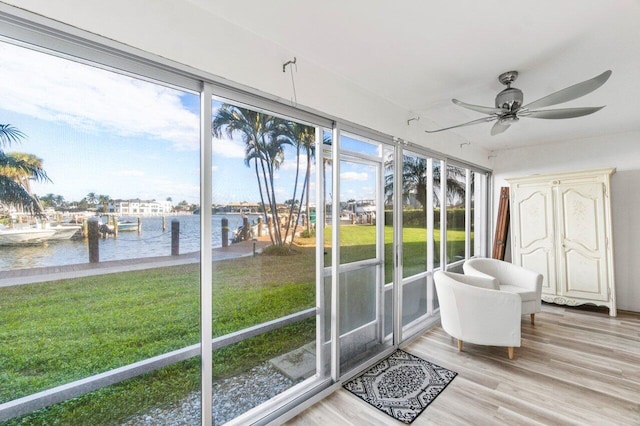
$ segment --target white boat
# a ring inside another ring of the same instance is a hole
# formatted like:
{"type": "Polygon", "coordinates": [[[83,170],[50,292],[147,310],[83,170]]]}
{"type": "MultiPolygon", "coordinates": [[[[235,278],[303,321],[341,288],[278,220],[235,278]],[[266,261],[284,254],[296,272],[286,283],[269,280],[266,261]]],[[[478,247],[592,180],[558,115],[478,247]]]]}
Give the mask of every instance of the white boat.
{"type": "Polygon", "coordinates": [[[137,231],[139,226],[137,221],[118,221],[118,231],[122,232],[123,231],[137,231]]]}
{"type": "Polygon", "coordinates": [[[55,235],[56,230],[52,229],[44,229],[30,228],[18,229],[0,228],[0,245],[20,245],[37,244],[50,239],[55,235]]]}
{"type": "Polygon", "coordinates": [[[54,235],[49,240],[67,240],[72,238],[81,232],[82,226],[74,224],[56,224],[54,225],[49,225],[44,229],[51,229],[55,231],[54,235]]]}

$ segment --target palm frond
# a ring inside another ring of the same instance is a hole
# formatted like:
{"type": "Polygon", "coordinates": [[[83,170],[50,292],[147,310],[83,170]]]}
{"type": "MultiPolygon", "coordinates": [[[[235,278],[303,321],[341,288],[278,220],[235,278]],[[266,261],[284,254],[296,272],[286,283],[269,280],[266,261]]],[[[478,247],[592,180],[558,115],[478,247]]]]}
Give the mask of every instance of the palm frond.
{"type": "Polygon", "coordinates": [[[19,142],[24,139],[26,139],[26,135],[18,129],[9,124],[0,124],[0,145],[9,145],[12,143],[19,142]]]}

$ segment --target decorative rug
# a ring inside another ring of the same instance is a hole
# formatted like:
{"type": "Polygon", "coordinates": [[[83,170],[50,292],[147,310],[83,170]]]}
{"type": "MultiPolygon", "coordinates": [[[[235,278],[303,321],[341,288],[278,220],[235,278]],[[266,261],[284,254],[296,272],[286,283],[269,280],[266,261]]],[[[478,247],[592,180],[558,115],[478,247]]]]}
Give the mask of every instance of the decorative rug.
{"type": "Polygon", "coordinates": [[[345,383],[344,388],[371,405],[398,420],[408,424],[413,422],[422,412],[446,387],[457,375],[457,373],[424,360],[402,350],[398,350],[357,377],[345,383]]]}

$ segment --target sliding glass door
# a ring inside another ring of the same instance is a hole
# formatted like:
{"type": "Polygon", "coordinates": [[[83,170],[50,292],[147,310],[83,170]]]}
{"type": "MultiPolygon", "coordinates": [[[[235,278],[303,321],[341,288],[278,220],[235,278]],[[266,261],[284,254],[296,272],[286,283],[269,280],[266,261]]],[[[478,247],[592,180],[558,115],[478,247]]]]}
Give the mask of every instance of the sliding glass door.
{"type": "Polygon", "coordinates": [[[330,215],[326,226],[331,229],[332,241],[331,256],[339,260],[326,270],[331,274],[332,296],[336,298],[333,307],[337,320],[332,326],[334,335],[339,335],[337,360],[339,377],[394,345],[391,325],[393,316],[392,289],[390,285],[385,286],[385,221],[383,192],[384,184],[384,166],[383,157],[386,152],[382,143],[344,132],[339,135],[339,150],[337,167],[332,167],[334,177],[330,202],[330,215]]]}

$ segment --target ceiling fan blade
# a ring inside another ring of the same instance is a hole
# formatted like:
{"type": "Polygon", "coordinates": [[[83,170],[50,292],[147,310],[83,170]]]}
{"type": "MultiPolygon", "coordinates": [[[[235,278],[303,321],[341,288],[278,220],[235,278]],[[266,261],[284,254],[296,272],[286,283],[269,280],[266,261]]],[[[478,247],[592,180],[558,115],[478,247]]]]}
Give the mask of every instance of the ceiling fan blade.
{"type": "Polygon", "coordinates": [[[566,102],[583,96],[601,87],[609,78],[612,72],[611,70],[608,70],[593,78],[571,86],[546,96],[528,104],[523,106],[522,108],[532,109],[554,105],[566,102]]]}
{"type": "Polygon", "coordinates": [[[507,112],[507,110],[500,108],[487,107],[469,104],[452,98],[452,102],[457,105],[468,109],[487,114],[497,114],[507,112]]]}
{"type": "Polygon", "coordinates": [[[544,119],[562,119],[578,117],[591,114],[596,112],[605,107],[603,106],[600,107],[586,107],[570,108],[550,110],[524,111],[520,114],[517,115],[521,117],[528,117],[544,119]]]}
{"type": "Polygon", "coordinates": [[[499,122],[501,121],[497,121],[492,127],[491,131],[491,135],[494,136],[498,134],[502,133],[507,130],[510,126],[510,124],[503,124],[499,122]]]}
{"type": "Polygon", "coordinates": [[[425,130],[425,132],[430,133],[434,133],[438,132],[455,128],[467,126],[486,122],[490,122],[495,120],[499,117],[495,116],[488,116],[490,117],[485,117],[468,122],[436,130],[425,130]]]}

